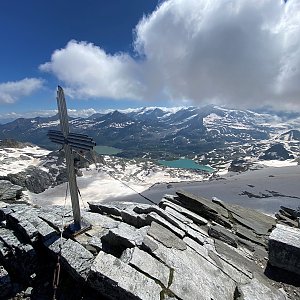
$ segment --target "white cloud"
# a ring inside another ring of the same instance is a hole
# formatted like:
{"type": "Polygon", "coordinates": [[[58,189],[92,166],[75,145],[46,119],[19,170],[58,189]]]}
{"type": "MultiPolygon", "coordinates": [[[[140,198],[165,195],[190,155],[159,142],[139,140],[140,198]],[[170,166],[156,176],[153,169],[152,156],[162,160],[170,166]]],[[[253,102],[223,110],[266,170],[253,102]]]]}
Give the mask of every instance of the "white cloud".
{"type": "Polygon", "coordinates": [[[124,98],[136,99],[141,97],[142,95],[138,77],[138,65],[129,55],[122,53],[111,55],[106,54],[102,49],[90,43],[82,42],[70,41],[64,49],[57,50],[52,54],[51,61],[40,66],[41,71],[53,72],[60,80],[66,83],[69,87],[67,91],[70,95],[75,93],[80,97],[107,97],[115,99],[124,98]]]}
{"type": "Polygon", "coordinates": [[[14,81],[2,83],[0,83],[0,103],[14,103],[20,98],[24,96],[27,96],[31,94],[41,88],[43,84],[43,80],[35,78],[26,78],[19,81],[14,81]]]}
{"type": "MultiPolygon", "coordinates": [[[[17,113],[19,112],[0,113],[0,123],[6,123],[14,120],[18,118],[34,118],[39,116],[40,117],[51,117],[57,114],[59,112],[58,111],[54,109],[55,110],[44,110],[32,111],[17,113]]],[[[91,115],[100,112],[104,112],[102,111],[98,111],[93,108],[88,108],[86,109],[68,109],[68,115],[72,117],[83,117],[83,118],[91,116],[91,115]]]]}
{"type": "Polygon", "coordinates": [[[243,107],[252,107],[270,104],[274,106],[299,107],[300,83],[300,0],[289,0],[286,5],[282,0],[169,0],[163,2],[152,14],[142,19],[136,27],[134,43],[137,55],[133,57],[126,53],[108,54],[98,46],[89,43],[72,41],[63,49],[54,51],[50,61],[40,66],[41,70],[52,72],[65,83],[70,93],[75,93],[80,97],[107,97],[115,99],[127,98],[144,100],[157,99],[179,100],[185,102],[191,100],[195,103],[213,102],[243,107]]]}

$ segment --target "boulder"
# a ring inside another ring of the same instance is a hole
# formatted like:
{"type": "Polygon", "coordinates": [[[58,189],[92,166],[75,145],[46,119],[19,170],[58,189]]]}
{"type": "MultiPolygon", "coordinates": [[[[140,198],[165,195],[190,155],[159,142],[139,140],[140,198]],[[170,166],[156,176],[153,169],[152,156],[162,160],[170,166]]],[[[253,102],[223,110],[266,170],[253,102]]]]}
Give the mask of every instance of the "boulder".
{"type": "Polygon", "coordinates": [[[295,273],[300,275],[300,228],[292,228],[288,226],[277,224],[276,228],[272,232],[269,238],[269,263],[273,266],[281,268],[295,273]]]}
{"type": "Polygon", "coordinates": [[[11,200],[17,200],[21,198],[23,194],[23,188],[19,185],[14,184],[7,180],[0,180],[0,200],[4,201],[11,200]]]}

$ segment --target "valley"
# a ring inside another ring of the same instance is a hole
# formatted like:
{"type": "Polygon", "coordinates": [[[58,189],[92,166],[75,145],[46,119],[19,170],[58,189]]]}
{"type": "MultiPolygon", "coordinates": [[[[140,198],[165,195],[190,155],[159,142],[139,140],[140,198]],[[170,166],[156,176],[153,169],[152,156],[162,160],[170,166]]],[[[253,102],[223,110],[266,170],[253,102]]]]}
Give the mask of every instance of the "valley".
{"type": "MultiPolygon", "coordinates": [[[[108,202],[119,198],[141,202],[146,201],[137,194],[142,193],[155,202],[159,201],[163,195],[170,192],[174,193],[178,189],[185,189],[209,198],[216,197],[231,203],[238,203],[247,207],[256,208],[271,214],[278,210],[279,205],[286,201],[294,209],[298,202],[299,193],[296,189],[300,147],[300,116],[284,114],[278,115],[238,110],[231,110],[215,106],[208,106],[201,108],[190,107],[182,108],[148,108],[114,111],[103,114],[95,114],[87,118],[70,118],[71,132],[90,134],[99,144],[91,154],[74,152],[78,167],[78,185],[84,202],[96,200],[108,202]]],[[[4,140],[0,146],[0,175],[2,180],[7,180],[24,188],[24,197],[30,202],[38,205],[53,204],[63,205],[67,178],[63,153],[52,146],[46,136],[48,129],[59,129],[57,115],[49,118],[19,119],[0,126],[0,138],[4,140]],[[14,137],[22,142],[7,142],[6,137],[14,137]]]]}

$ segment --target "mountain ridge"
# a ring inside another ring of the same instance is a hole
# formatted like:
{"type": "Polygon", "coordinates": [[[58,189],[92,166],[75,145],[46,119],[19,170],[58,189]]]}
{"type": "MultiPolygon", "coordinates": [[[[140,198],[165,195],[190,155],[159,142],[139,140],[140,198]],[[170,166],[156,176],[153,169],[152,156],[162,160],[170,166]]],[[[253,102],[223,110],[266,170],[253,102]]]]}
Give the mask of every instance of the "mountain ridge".
{"type": "MultiPolygon", "coordinates": [[[[192,158],[196,156],[205,155],[213,151],[225,151],[230,148],[233,152],[237,151],[240,156],[247,154],[247,147],[265,144],[261,152],[275,142],[275,137],[294,129],[296,133],[300,128],[300,118],[293,114],[291,119],[287,119],[286,115],[282,118],[270,114],[253,112],[248,110],[237,110],[227,109],[210,105],[204,107],[164,108],[157,107],[111,111],[107,113],[94,114],[86,118],[78,117],[69,117],[70,128],[71,132],[87,134],[92,137],[98,145],[104,145],[119,148],[124,151],[118,155],[130,158],[137,157],[160,158],[177,158],[184,156],[192,158]]],[[[49,129],[59,129],[58,115],[50,117],[20,118],[6,124],[0,125],[0,139],[14,138],[20,141],[33,143],[39,146],[53,150],[56,146],[51,144],[46,135],[49,129]]],[[[294,141],[293,136],[298,136],[294,133],[290,138],[280,138],[285,142],[294,141]]]]}

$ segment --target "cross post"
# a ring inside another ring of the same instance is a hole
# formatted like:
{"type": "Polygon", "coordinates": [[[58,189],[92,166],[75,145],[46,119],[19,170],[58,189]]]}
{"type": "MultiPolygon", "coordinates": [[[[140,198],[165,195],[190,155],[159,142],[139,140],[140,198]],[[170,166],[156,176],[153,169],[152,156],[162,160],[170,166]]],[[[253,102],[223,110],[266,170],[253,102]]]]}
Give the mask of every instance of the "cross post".
{"type": "Polygon", "coordinates": [[[79,203],[78,190],[75,173],[73,152],[72,149],[75,148],[87,151],[92,150],[95,145],[95,143],[92,139],[85,135],[79,134],[74,134],[69,132],[69,124],[66,103],[63,89],[58,85],[57,95],[57,99],[58,111],[60,123],[61,131],[51,130],[47,134],[51,141],[62,145],[64,150],[66,161],[67,172],[73,213],[74,224],[70,228],[71,232],[75,233],[83,230],[79,203]]]}

